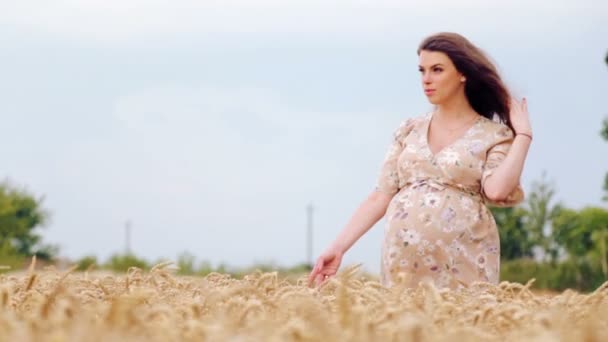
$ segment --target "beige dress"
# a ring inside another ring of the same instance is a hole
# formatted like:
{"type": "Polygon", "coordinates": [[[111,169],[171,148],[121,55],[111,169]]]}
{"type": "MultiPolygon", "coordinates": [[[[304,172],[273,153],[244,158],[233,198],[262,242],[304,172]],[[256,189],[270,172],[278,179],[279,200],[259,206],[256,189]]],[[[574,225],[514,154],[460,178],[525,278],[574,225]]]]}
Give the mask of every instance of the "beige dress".
{"type": "Polygon", "coordinates": [[[427,134],[432,113],[417,118],[405,120],[395,132],[393,141],[384,160],[378,180],[376,190],[393,196],[386,213],[387,221],[382,248],[381,280],[385,286],[391,286],[399,282],[406,282],[407,286],[414,287],[422,280],[428,279],[438,287],[458,288],[476,281],[499,283],[500,246],[498,231],[493,217],[486,205],[512,206],[521,202],[524,196],[521,186],[517,186],[505,201],[497,203],[489,200],[481,190],[481,184],[503,160],[513,141],[513,132],[505,125],[480,116],[461,137],[435,154],[428,147],[427,134]]]}

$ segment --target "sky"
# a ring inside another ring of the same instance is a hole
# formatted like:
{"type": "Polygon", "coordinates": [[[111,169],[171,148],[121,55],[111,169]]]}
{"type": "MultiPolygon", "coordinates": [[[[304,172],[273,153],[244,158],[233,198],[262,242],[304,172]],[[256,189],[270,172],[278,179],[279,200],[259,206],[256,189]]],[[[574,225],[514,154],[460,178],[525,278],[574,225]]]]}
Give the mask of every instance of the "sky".
{"type": "MultiPolygon", "coordinates": [[[[444,31],[460,32],[492,57],[513,94],[527,97],[534,136],[521,181],[525,190],[544,173],[557,187],[556,199],[568,207],[607,206],[601,201],[603,177],[608,170],[608,144],[599,137],[601,122],[608,114],[608,68],[603,61],[608,51],[608,2],[597,0],[557,1],[362,1],[226,1],[96,0],[0,1],[0,177],[43,198],[42,206],[50,212],[50,221],[40,230],[45,242],[60,246],[61,256],[74,259],[95,254],[102,261],[125,250],[125,224],[131,222],[131,251],[149,260],[172,259],[186,251],[214,265],[224,263],[238,268],[266,262],[288,267],[306,261],[306,205],[313,203],[314,253],[315,257],[332,242],[358,206],[372,190],[393,131],[404,119],[420,115],[432,109],[421,90],[416,47],[429,34],[444,31]]],[[[343,265],[360,263],[371,272],[379,271],[383,220],[359,240],[344,258],[343,265]]]]}

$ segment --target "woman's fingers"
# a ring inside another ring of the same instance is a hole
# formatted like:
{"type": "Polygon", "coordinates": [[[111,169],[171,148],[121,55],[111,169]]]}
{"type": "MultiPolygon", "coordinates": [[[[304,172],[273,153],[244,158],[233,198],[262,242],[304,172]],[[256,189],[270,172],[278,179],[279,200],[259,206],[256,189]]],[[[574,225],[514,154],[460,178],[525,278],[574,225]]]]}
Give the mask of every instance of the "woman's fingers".
{"type": "Polygon", "coordinates": [[[316,277],[317,273],[317,271],[316,266],[315,266],[310,273],[308,279],[309,287],[312,284],[316,277]]]}
{"type": "Polygon", "coordinates": [[[316,276],[314,272],[314,271],[310,273],[308,279],[308,286],[310,287],[313,283],[316,276]]]}
{"type": "Polygon", "coordinates": [[[326,255],[324,254],[318,258],[315,265],[311,271],[308,279],[309,287],[314,283],[315,287],[319,285],[325,281],[330,277],[336,274],[337,270],[337,266],[339,266],[340,260],[339,256],[333,255],[326,255]]]}
{"type": "Polygon", "coordinates": [[[309,286],[314,282],[316,282],[316,280],[323,268],[323,264],[324,264],[323,260],[320,258],[315,265],[312,270],[309,276],[309,286]]]}
{"type": "Polygon", "coordinates": [[[315,281],[320,272],[320,270],[316,270],[312,272],[311,273],[309,277],[309,283],[311,283],[315,281]]]}
{"type": "Polygon", "coordinates": [[[325,278],[326,277],[322,274],[318,274],[315,280],[316,287],[317,286],[319,286],[325,278]]]}
{"type": "Polygon", "coordinates": [[[512,97],[511,100],[512,107],[518,108],[517,107],[519,106],[519,102],[516,98],[512,97]]]}
{"type": "Polygon", "coordinates": [[[527,103],[527,99],[525,97],[519,102],[516,101],[517,105],[518,104],[516,108],[517,108],[517,111],[514,112],[518,114],[519,115],[527,115],[528,111],[527,103]]]}
{"type": "Polygon", "coordinates": [[[325,274],[321,273],[323,274],[318,274],[315,280],[315,282],[316,286],[318,286],[329,279],[332,275],[328,274],[325,274]]]}
{"type": "Polygon", "coordinates": [[[321,269],[318,271],[310,274],[309,279],[309,287],[311,287],[314,283],[315,287],[317,287],[324,282],[328,280],[328,279],[336,274],[336,271],[330,269],[324,268],[326,269],[321,269]]]}

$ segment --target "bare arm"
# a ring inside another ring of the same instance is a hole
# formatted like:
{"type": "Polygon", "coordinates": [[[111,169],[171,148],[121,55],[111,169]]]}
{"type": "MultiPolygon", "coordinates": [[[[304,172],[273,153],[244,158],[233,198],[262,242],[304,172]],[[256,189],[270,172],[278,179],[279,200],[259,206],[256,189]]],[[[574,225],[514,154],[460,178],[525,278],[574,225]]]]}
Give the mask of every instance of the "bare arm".
{"type": "Polygon", "coordinates": [[[531,141],[530,138],[524,135],[516,135],[507,155],[500,165],[494,170],[492,175],[487,178],[483,185],[483,189],[487,197],[495,201],[500,201],[506,198],[520,182],[520,179],[531,141]]]}
{"type": "Polygon", "coordinates": [[[482,185],[486,197],[494,201],[501,201],[506,199],[519,184],[524,165],[532,138],[532,129],[529,120],[529,116],[527,106],[527,101],[524,97],[521,102],[511,98],[510,115],[511,122],[515,131],[515,136],[511,145],[503,161],[495,168],[490,176],[486,179],[482,185]]]}
{"type": "Polygon", "coordinates": [[[356,210],[349,221],[334,241],[331,247],[336,248],[343,254],[352,247],[353,244],[373,226],[384,216],[392,197],[384,193],[377,191],[372,191],[369,195],[360,205],[356,210]]]}
{"type": "Polygon", "coordinates": [[[399,181],[397,169],[397,160],[404,147],[403,140],[413,128],[415,123],[414,119],[406,119],[393,134],[393,140],[388,150],[379,174],[377,186],[359,206],[332,244],[319,256],[309,276],[309,284],[319,284],[326,279],[336,274],[341,263],[342,257],[354,244],[364,234],[385,215],[390,202],[399,189],[399,181]]]}

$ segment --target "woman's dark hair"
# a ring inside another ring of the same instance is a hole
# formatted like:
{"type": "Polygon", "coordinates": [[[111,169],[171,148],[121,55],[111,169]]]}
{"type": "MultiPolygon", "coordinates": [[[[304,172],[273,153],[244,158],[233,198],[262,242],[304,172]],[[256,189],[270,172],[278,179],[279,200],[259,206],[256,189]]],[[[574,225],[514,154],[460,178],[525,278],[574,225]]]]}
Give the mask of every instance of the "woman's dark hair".
{"type": "Polygon", "coordinates": [[[510,118],[510,95],[506,87],[501,79],[495,66],[483,52],[464,37],[455,33],[443,32],[428,37],[422,41],[418,49],[418,55],[423,50],[427,51],[442,52],[448,56],[458,71],[466,77],[465,94],[470,104],[476,112],[492,120],[495,114],[499,117],[500,121],[506,124],[513,130],[510,118]]]}

